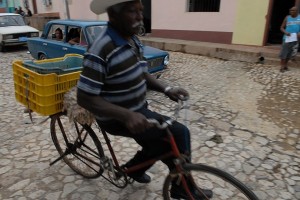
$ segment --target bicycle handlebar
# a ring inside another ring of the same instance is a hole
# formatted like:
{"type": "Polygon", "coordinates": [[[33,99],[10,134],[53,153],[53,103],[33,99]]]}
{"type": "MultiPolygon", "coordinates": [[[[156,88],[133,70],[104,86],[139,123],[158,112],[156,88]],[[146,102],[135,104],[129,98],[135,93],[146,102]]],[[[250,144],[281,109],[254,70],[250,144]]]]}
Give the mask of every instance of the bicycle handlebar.
{"type": "Polygon", "coordinates": [[[169,126],[172,125],[172,124],[174,120],[170,119],[167,120],[162,123],[161,124],[158,120],[154,119],[147,119],[148,122],[154,125],[158,128],[161,129],[165,129],[169,126]]]}
{"type": "Polygon", "coordinates": [[[174,116],[175,114],[175,119],[168,119],[161,123],[157,120],[152,118],[148,119],[147,118],[148,123],[150,123],[157,127],[157,128],[161,129],[165,129],[169,126],[173,124],[173,123],[177,118],[179,114],[179,110],[181,109],[183,102],[188,100],[188,97],[182,97],[182,99],[179,99],[178,102],[178,107],[175,111],[174,116]]]}

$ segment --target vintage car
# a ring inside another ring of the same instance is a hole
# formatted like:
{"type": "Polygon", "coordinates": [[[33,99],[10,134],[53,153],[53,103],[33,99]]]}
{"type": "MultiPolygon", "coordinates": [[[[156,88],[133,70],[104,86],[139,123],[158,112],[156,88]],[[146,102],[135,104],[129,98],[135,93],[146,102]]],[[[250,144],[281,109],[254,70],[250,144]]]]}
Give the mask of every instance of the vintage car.
{"type": "Polygon", "coordinates": [[[36,29],[32,27],[26,25],[22,16],[18,14],[8,13],[0,13],[0,51],[5,51],[5,47],[7,46],[24,45],[27,43],[27,39],[30,38],[35,37],[39,37],[39,30],[36,29]]]}
{"type": "MultiPolygon", "coordinates": [[[[33,58],[41,60],[51,58],[62,57],[66,54],[74,53],[83,55],[89,45],[93,43],[93,42],[99,34],[106,29],[107,25],[107,21],[94,21],[72,20],[52,20],[46,24],[41,37],[28,39],[28,49],[33,58]]],[[[165,51],[160,50],[152,47],[147,46],[143,46],[144,50],[144,57],[148,64],[150,73],[159,71],[163,70],[169,61],[169,54],[165,51]]]]}

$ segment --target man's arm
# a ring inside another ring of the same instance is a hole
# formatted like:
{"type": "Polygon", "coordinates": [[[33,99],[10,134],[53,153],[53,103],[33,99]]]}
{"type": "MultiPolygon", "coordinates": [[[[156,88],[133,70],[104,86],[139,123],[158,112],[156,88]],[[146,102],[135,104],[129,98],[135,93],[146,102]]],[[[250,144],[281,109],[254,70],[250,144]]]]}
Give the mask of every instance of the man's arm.
{"type": "Polygon", "coordinates": [[[164,93],[165,89],[166,87],[167,89],[168,85],[164,83],[161,81],[160,81],[150,74],[149,73],[145,73],[145,78],[147,82],[147,87],[151,90],[157,91],[163,93],[164,93]]]}
{"type": "Polygon", "coordinates": [[[137,133],[144,132],[148,127],[149,129],[150,125],[147,120],[143,115],[139,113],[133,112],[125,108],[112,104],[105,100],[101,97],[96,95],[92,95],[85,92],[79,89],[78,88],[77,95],[77,101],[80,106],[91,112],[96,115],[100,113],[103,116],[115,119],[116,120],[123,122],[128,129],[133,133],[137,133]]]}
{"type": "Polygon", "coordinates": [[[286,16],[282,23],[280,28],[281,32],[288,36],[290,36],[290,33],[285,30],[287,22],[287,16],[286,16]]]}
{"type": "Polygon", "coordinates": [[[185,90],[182,88],[177,87],[175,88],[171,87],[155,78],[150,74],[149,73],[145,73],[145,77],[147,82],[147,85],[149,89],[163,93],[167,96],[172,100],[177,102],[179,98],[180,99],[183,100],[188,98],[189,97],[189,93],[185,90]]]}

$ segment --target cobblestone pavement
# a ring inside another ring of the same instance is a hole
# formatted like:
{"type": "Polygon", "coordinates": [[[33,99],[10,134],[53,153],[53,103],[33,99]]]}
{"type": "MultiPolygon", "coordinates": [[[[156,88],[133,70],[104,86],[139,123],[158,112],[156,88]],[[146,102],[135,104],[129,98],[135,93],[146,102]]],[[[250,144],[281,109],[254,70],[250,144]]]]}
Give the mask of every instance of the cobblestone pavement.
{"type": "MultiPolygon", "coordinates": [[[[193,55],[172,52],[169,67],[161,77],[172,85],[182,86],[189,91],[191,96],[187,115],[192,137],[193,161],[205,163],[225,170],[249,185],[262,200],[300,199],[300,139],[300,68],[294,68],[283,74],[278,72],[278,67],[232,61],[228,61],[193,55]],[[217,134],[222,137],[223,142],[219,144],[211,140],[217,134]]],[[[18,200],[33,199],[107,199],[111,200],[124,199],[148,199],[162,199],[161,192],[163,181],[168,170],[159,162],[149,170],[149,174],[152,178],[152,182],[148,185],[136,184],[130,185],[124,189],[120,189],[106,182],[103,178],[87,179],[75,174],[66,164],[61,161],[50,167],[49,162],[57,158],[58,154],[51,140],[49,126],[49,120],[42,125],[37,123],[46,118],[35,114],[33,115],[35,123],[31,125],[28,114],[23,113],[24,107],[15,101],[11,62],[16,59],[24,60],[30,58],[24,50],[14,52],[0,53],[1,64],[0,93],[0,192],[0,199],[14,199],[18,200]]],[[[133,155],[138,147],[133,141],[123,138],[112,138],[117,155],[124,161],[133,155]]],[[[173,104],[157,93],[151,92],[149,98],[163,101],[166,106],[154,106],[164,113],[169,114],[173,104]]]]}

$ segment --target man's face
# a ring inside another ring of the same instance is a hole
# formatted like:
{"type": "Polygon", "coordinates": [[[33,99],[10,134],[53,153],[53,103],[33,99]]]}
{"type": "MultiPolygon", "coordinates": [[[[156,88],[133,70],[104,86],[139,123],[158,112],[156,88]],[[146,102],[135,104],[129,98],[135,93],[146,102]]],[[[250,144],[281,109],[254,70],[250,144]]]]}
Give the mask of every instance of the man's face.
{"type": "Polygon", "coordinates": [[[56,30],[55,33],[57,39],[62,39],[62,35],[60,31],[56,30]]]}
{"type": "Polygon", "coordinates": [[[127,36],[131,36],[138,33],[139,27],[143,22],[143,5],[139,2],[141,1],[132,1],[134,2],[130,2],[126,3],[117,16],[113,17],[113,23],[116,27],[121,33],[122,35],[127,36]]]}
{"type": "Polygon", "coordinates": [[[291,16],[294,17],[296,17],[298,14],[298,9],[296,7],[292,7],[289,11],[291,16]]]}

